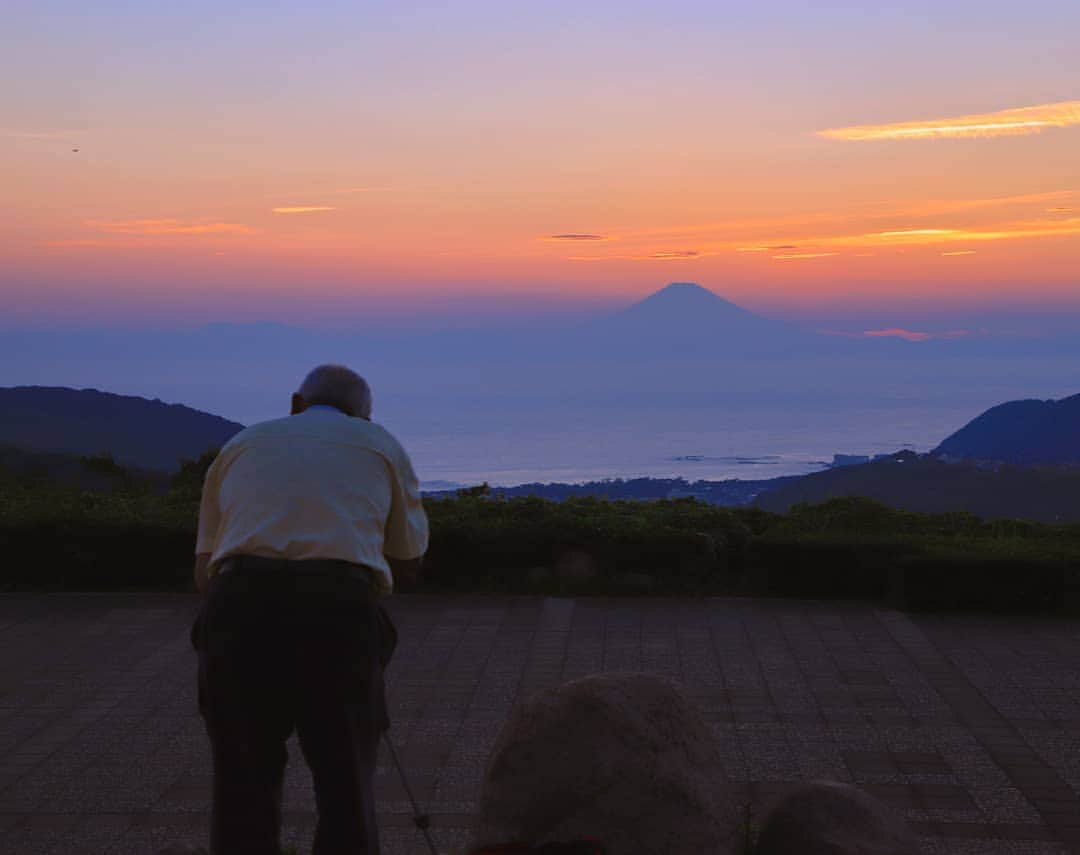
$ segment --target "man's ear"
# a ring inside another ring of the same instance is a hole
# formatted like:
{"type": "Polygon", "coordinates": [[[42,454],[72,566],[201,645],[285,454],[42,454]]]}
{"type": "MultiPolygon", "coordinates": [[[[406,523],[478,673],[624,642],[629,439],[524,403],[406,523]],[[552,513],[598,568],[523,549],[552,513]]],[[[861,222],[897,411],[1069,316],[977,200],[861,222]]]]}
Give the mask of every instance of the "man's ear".
{"type": "Polygon", "coordinates": [[[291,407],[290,414],[295,415],[303,412],[307,408],[307,404],[303,398],[299,393],[293,393],[291,400],[291,407]]]}

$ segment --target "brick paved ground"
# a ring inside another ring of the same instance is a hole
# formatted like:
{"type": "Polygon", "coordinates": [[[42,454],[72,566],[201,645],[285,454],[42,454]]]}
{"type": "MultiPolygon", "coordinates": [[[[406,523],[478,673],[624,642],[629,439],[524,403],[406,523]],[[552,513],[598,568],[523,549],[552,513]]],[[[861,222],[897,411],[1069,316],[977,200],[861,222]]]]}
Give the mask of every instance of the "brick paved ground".
{"type": "MultiPolygon", "coordinates": [[[[856,782],[901,811],[922,835],[926,853],[1080,853],[1080,626],[1072,622],[1015,618],[913,617],[864,605],[731,599],[663,600],[413,597],[388,599],[402,639],[388,678],[394,741],[422,807],[430,810],[440,852],[456,852],[465,844],[486,756],[511,706],[534,690],[599,671],[642,670],[679,677],[714,725],[730,775],[758,808],[790,782],[823,777],[856,782]]],[[[4,595],[0,605],[0,852],[21,854],[148,853],[169,842],[205,843],[210,782],[208,746],[195,701],[195,657],[187,633],[199,603],[195,595],[4,595]]],[[[407,800],[383,745],[376,786],[386,855],[419,855],[426,850],[410,820],[407,800]]],[[[294,736],[289,745],[285,841],[309,853],[314,816],[311,783],[294,736]]]]}

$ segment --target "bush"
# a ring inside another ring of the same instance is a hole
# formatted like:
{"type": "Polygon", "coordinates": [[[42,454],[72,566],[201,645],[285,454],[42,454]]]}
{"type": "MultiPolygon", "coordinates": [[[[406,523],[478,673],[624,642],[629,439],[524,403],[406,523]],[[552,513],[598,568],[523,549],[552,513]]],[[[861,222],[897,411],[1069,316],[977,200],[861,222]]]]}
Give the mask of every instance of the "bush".
{"type": "MultiPolygon", "coordinates": [[[[838,499],[818,505],[799,505],[783,516],[752,509],[729,509],[685,499],[639,502],[574,498],[559,503],[535,498],[500,499],[478,492],[453,499],[425,499],[433,535],[419,591],[568,594],[740,594],[752,592],[789,596],[883,598],[901,588],[908,605],[915,608],[1056,609],[1074,586],[1080,595],[1080,525],[1059,526],[1004,520],[984,521],[968,514],[920,514],[894,510],[866,499],[838,499]],[[559,562],[571,553],[584,553],[583,563],[596,573],[560,579],[559,562]]],[[[4,589],[130,589],[190,591],[199,491],[194,487],[208,461],[196,461],[167,495],[137,489],[94,492],[36,484],[5,483],[0,490],[0,547],[6,559],[0,585],[4,589]]]]}

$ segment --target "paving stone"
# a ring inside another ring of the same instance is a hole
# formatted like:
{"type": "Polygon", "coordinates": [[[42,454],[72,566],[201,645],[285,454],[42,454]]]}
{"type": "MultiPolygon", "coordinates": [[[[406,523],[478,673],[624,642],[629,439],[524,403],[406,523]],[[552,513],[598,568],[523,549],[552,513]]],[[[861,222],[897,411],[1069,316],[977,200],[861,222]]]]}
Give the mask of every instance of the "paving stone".
{"type": "MultiPolygon", "coordinates": [[[[679,679],[706,713],[728,773],[756,810],[796,781],[824,777],[861,784],[916,823],[926,852],[1051,855],[1080,850],[1080,636],[1070,622],[1049,619],[963,616],[912,616],[859,603],[731,599],[444,597],[389,597],[386,604],[399,628],[400,644],[387,673],[393,740],[421,809],[433,813],[432,830],[444,852],[465,846],[488,752],[510,710],[532,692],[595,672],[640,668],[679,679]]],[[[195,655],[187,639],[198,596],[160,594],[6,594],[0,605],[0,852],[143,853],[175,841],[205,846],[211,781],[209,750],[195,697],[195,655]]],[[[377,807],[388,855],[424,852],[407,797],[384,743],[376,772],[377,807]]],[[[314,826],[312,781],[294,735],[288,745],[283,840],[308,851],[314,826]]]]}

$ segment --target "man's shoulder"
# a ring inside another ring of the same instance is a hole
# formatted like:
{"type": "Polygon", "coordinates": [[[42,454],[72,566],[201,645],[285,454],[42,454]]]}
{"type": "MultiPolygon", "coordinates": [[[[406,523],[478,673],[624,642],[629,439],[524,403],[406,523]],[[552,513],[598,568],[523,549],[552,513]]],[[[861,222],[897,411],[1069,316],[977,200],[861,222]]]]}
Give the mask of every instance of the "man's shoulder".
{"type": "Polygon", "coordinates": [[[397,438],[384,426],[376,422],[367,421],[363,422],[365,434],[372,446],[396,462],[407,455],[404,448],[397,438]]]}
{"type": "Polygon", "coordinates": [[[287,416],[255,423],[241,430],[228,441],[223,449],[235,452],[248,447],[266,444],[272,445],[283,440],[292,442],[306,438],[317,441],[340,443],[369,449],[389,459],[396,465],[408,457],[400,441],[385,427],[379,423],[351,417],[306,419],[300,416],[287,416]]]}
{"type": "Polygon", "coordinates": [[[246,443],[264,436],[268,436],[278,434],[288,429],[287,421],[290,417],[281,417],[251,424],[238,432],[228,440],[223,449],[240,446],[246,443]]]}

